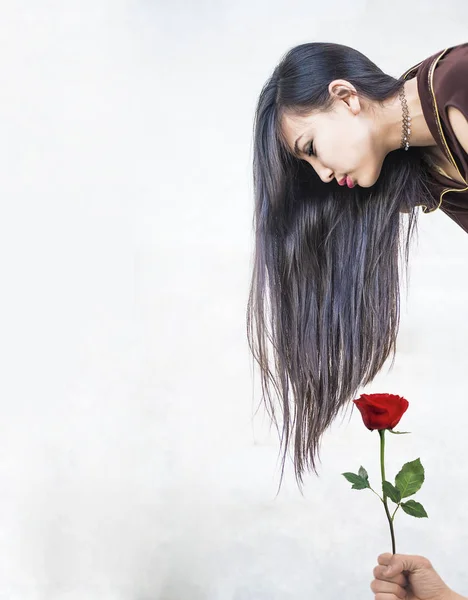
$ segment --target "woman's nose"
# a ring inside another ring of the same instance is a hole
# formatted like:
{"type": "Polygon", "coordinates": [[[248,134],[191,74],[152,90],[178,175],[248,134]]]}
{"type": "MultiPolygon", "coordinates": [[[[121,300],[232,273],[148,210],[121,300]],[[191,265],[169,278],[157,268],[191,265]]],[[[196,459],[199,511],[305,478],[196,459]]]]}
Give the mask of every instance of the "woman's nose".
{"type": "Polygon", "coordinates": [[[333,180],[334,176],[334,172],[332,170],[325,167],[320,167],[318,170],[318,174],[320,178],[324,183],[328,183],[333,180]]]}

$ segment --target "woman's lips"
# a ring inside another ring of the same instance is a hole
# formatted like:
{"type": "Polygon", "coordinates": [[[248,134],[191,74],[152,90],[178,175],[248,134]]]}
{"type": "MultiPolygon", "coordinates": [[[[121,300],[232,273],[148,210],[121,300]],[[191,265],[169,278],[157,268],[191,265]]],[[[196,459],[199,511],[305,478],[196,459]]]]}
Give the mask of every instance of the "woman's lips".
{"type": "Polygon", "coordinates": [[[338,184],[341,186],[346,185],[350,188],[356,187],[355,186],[355,184],[351,178],[347,175],[342,180],[338,181],[338,184]]]}

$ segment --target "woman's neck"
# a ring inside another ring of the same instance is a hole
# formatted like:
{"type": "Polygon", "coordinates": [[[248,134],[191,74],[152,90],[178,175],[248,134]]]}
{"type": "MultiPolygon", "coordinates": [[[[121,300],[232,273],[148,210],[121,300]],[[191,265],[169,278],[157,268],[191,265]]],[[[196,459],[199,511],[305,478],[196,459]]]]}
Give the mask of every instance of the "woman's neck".
{"type": "MultiPolygon", "coordinates": [[[[413,78],[406,82],[404,86],[409,115],[411,118],[411,123],[410,146],[438,146],[430,131],[423,113],[417,86],[417,79],[413,78]]],[[[402,108],[399,96],[397,96],[381,110],[381,139],[385,140],[385,149],[387,153],[401,148],[402,125],[403,121],[402,116],[402,108]]]]}

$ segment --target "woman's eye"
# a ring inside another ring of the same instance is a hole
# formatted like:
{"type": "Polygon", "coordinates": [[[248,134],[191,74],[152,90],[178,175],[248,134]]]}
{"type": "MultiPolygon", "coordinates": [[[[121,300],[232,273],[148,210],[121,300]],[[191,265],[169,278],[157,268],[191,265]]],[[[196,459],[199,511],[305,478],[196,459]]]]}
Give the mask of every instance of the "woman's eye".
{"type": "Polygon", "coordinates": [[[308,156],[315,156],[315,154],[313,150],[312,143],[310,143],[307,153],[308,156]]]}

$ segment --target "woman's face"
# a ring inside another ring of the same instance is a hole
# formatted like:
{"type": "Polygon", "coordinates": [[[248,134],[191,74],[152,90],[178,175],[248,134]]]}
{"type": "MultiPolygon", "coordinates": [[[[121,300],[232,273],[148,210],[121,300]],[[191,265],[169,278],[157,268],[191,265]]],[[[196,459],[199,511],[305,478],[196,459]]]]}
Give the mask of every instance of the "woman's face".
{"type": "Polygon", "coordinates": [[[310,163],[323,182],[328,183],[335,179],[339,182],[348,176],[354,184],[363,187],[370,187],[375,184],[380,174],[386,153],[382,144],[376,144],[377,134],[375,114],[371,106],[353,93],[354,87],[344,80],[336,80],[330,84],[329,89],[334,97],[334,106],[330,112],[315,111],[304,117],[291,114],[284,114],[281,125],[289,149],[297,157],[310,163]],[[298,154],[294,153],[296,141],[298,154]]]}

